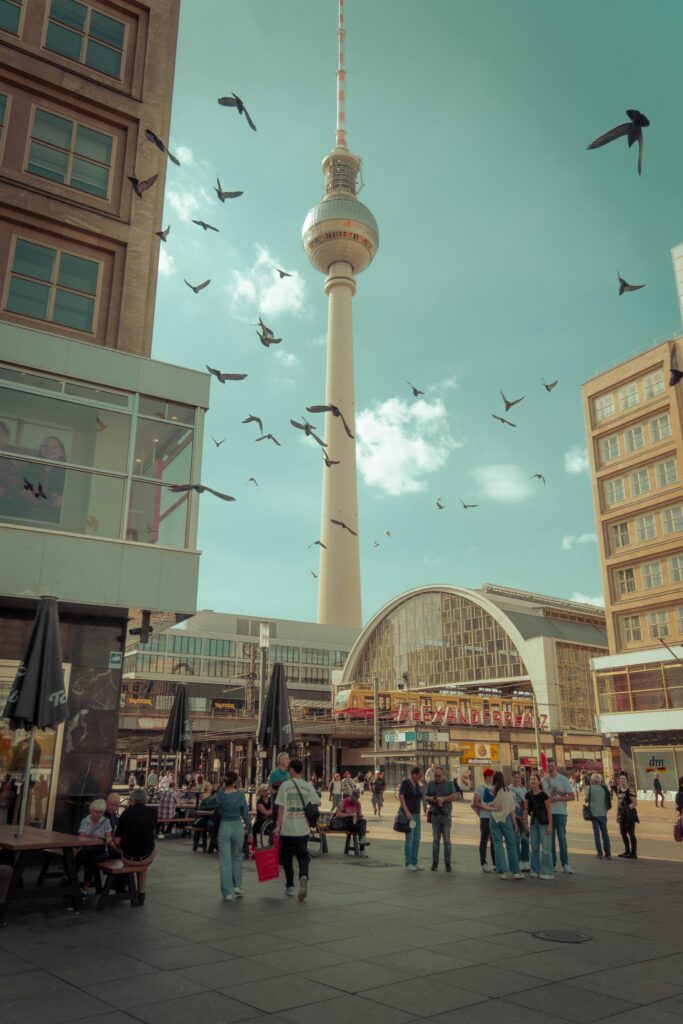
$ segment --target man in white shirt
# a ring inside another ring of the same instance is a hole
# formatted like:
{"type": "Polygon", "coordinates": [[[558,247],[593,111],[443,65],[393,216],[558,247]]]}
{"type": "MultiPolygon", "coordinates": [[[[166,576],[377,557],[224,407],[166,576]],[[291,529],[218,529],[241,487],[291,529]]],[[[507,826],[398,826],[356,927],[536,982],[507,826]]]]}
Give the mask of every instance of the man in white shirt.
{"type": "Polygon", "coordinates": [[[556,867],[557,860],[556,839],[559,846],[560,861],[565,874],[574,874],[569,864],[566,836],[566,829],[568,813],[567,803],[575,800],[574,789],[569,779],[558,772],[556,762],[551,758],[547,759],[548,775],[543,778],[542,787],[549,796],[551,804],[552,816],[552,852],[553,866],[556,867]]]}
{"type": "Polygon", "coordinates": [[[306,899],[309,874],[310,859],[307,846],[310,826],[305,814],[305,807],[307,803],[319,805],[320,797],[311,784],[302,778],[303,766],[302,762],[296,758],[289,761],[289,779],[280,785],[275,802],[277,810],[277,822],[274,833],[280,837],[281,860],[285,872],[287,896],[294,896],[293,856],[297,858],[299,873],[299,886],[298,899],[301,903],[306,899]]]}

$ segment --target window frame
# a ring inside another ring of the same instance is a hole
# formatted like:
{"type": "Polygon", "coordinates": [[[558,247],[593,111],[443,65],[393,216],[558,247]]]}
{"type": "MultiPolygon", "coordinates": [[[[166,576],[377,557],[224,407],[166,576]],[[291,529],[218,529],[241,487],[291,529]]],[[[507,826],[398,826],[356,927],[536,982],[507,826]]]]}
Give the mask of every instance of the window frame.
{"type": "Polygon", "coordinates": [[[670,457],[654,464],[656,488],[661,489],[666,487],[670,487],[678,483],[678,472],[675,458],[670,457]],[[660,469],[668,465],[673,465],[674,473],[674,479],[670,481],[665,480],[662,484],[659,481],[659,473],[660,469]]]}
{"type": "Polygon", "coordinates": [[[668,410],[666,411],[648,421],[648,427],[651,444],[655,444],[668,439],[672,436],[671,421],[668,410]],[[659,423],[662,419],[666,419],[668,429],[668,433],[662,434],[656,437],[653,429],[654,425],[659,423]]]}
{"type": "Polygon", "coordinates": [[[620,569],[615,569],[615,581],[619,593],[622,597],[637,591],[637,585],[635,570],[633,567],[625,567],[620,569]],[[634,585],[628,586],[629,582],[634,585]]]}
{"type": "Polygon", "coordinates": [[[653,371],[642,378],[643,400],[649,401],[664,393],[665,389],[664,380],[664,374],[662,369],[653,371]],[[652,389],[652,393],[648,395],[647,391],[650,386],[650,381],[660,386],[658,390],[652,389]]]}
{"type": "Polygon", "coordinates": [[[623,642],[628,643],[642,642],[642,628],[639,614],[622,616],[620,622],[620,631],[622,635],[623,642]],[[637,630],[638,636],[634,635],[637,630]]]}
{"type": "Polygon", "coordinates": [[[593,399],[593,411],[596,424],[616,416],[616,405],[614,392],[610,392],[605,394],[597,396],[593,399]],[[611,405],[611,412],[605,413],[603,409],[607,407],[608,400],[611,405]],[[605,403],[604,407],[600,405],[601,401],[605,403]]]}
{"type": "Polygon", "coordinates": [[[668,637],[670,634],[668,609],[661,609],[648,612],[648,630],[650,639],[657,639],[660,637],[668,637]],[[664,625],[658,617],[665,616],[665,626],[666,632],[660,632],[662,625],[664,625]]]}
{"type": "Polygon", "coordinates": [[[34,176],[56,188],[68,190],[70,197],[73,193],[101,203],[111,204],[113,197],[113,181],[115,177],[114,171],[116,167],[118,138],[116,134],[110,134],[91,124],[72,116],[68,116],[62,111],[54,110],[36,103],[32,103],[24,157],[24,173],[34,176]],[[85,158],[76,153],[74,146],[79,126],[83,127],[111,139],[111,160],[108,170],[107,193],[105,197],[76,187],[68,180],[60,182],[29,169],[31,149],[34,142],[61,153],[66,152],[63,148],[44,142],[33,135],[36,114],[39,110],[57,117],[70,121],[72,127],[71,136],[71,147],[68,152],[67,171],[64,179],[71,179],[74,159],[78,158],[99,167],[104,165],[96,161],[85,158]]]}
{"type": "Polygon", "coordinates": [[[617,394],[619,403],[619,412],[624,413],[640,404],[640,396],[638,386],[638,381],[632,381],[619,387],[617,394]],[[630,401],[631,397],[635,397],[635,401],[630,401]]]}
{"type": "Polygon", "coordinates": [[[5,113],[3,121],[0,127],[0,164],[2,163],[6,141],[8,133],[7,129],[10,115],[13,97],[12,93],[3,91],[6,87],[4,84],[2,94],[6,98],[5,113]]]}
{"type": "Polygon", "coordinates": [[[683,554],[675,554],[668,557],[667,561],[670,583],[679,583],[683,582],[683,554]],[[673,563],[679,563],[676,565],[673,563]]]}
{"type": "Polygon", "coordinates": [[[639,498],[651,492],[651,485],[648,467],[641,467],[640,469],[632,470],[629,474],[629,486],[632,498],[639,498]],[[638,490],[634,486],[634,478],[639,478],[641,474],[645,474],[647,481],[647,486],[645,489],[641,489],[640,480],[638,483],[638,490]]]}
{"type": "Polygon", "coordinates": [[[667,507],[661,511],[663,535],[667,536],[683,531],[683,506],[681,504],[667,507]],[[672,528],[667,530],[667,513],[671,513],[671,520],[672,528]],[[674,526],[677,518],[680,522],[680,526],[674,526]],[[675,518],[674,514],[678,510],[679,516],[675,518]]]}
{"type": "Polygon", "coordinates": [[[7,29],[0,28],[0,32],[6,32],[10,36],[18,39],[22,38],[24,25],[25,10],[27,5],[24,0],[9,0],[10,6],[15,6],[19,8],[19,19],[16,33],[11,32],[7,29]]]}
{"type": "Polygon", "coordinates": [[[640,564],[641,585],[643,590],[647,590],[658,589],[664,585],[664,576],[662,563],[660,559],[650,562],[640,564]],[[653,582],[656,578],[660,582],[653,582]]]}
{"type": "Polygon", "coordinates": [[[609,529],[610,541],[610,545],[613,550],[620,549],[631,546],[630,527],[629,521],[625,520],[614,524],[610,524],[609,529]],[[622,530],[625,530],[626,540],[623,541],[622,530]]]}
{"type": "Polygon", "coordinates": [[[621,452],[620,447],[619,434],[612,434],[605,437],[600,438],[598,444],[601,464],[605,464],[620,458],[621,452]]]}
{"type": "Polygon", "coordinates": [[[624,449],[627,454],[631,454],[644,448],[646,443],[645,432],[642,424],[637,424],[632,427],[628,428],[624,431],[624,449]],[[637,433],[638,431],[639,433],[641,443],[637,445],[632,445],[630,442],[630,438],[637,433]]]}
{"type": "Polygon", "coordinates": [[[657,528],[656,519],[654,513],[648,512],[636,517],[634,521],[636,530],[636,536],[638,544],[657,539],[657,528]],[[647,525],[652,531],[652,535],[648,536],[641,528],[640,524],[646,520],[651,520],[647,525]]]}
{"type": "Polygon", "coordinates": [[[620,476],[618,477],[614,477],[603,481],[605,502],[608,508],[613,507],[625,501],[626,497],[625,477],[620,476]],[[611,500],[609,497],[608,492],[609,486],[614,487],[618,482],[621,486],[622,497],[611,500]]]}
{"type": "MultiPolygon", "coordinates": [[[[104,80],[110,83],[114,82],[123,87],[127,83],[130,25],[128,21],[120,17],[113,17],[110,12],[96,5],[90,0],[75,0],[87,10],[85,25],[82,31],[66,25],[55,18],[55,24],[82,36],[81,57],[87,52],[87,44],[90,38],[89,32],[93,11],[121,24],[124,30],[123,41],[121,52],[121,64],[118,76],[114,76],[86,63],[84,59],[77,60],[47,46],[47,38],[48,30],[52,17],[52,0],[46,0],[45,9],[45,17],[42,34],[41,49],[47,53],[58,57],[97,75],[101,75],[104,80]]],[[[109,49],[116,49],[96,39],[95,41],[109,49]]]]}

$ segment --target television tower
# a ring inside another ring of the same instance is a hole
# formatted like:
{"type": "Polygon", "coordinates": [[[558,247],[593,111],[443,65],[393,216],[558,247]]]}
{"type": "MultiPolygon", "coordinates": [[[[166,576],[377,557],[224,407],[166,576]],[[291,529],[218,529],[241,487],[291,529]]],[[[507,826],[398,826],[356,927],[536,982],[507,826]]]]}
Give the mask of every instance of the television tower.
{"type": "Polygon", "coordinates": [[[325,404],[335,406],[344,418],[329,412],[325,414],[326,455],[335,465],[323,467],[322,515],[320,560],[318,621],[325,624],[358,627],[362,625],[361,602],[355,430],[355,398],[353,364],[352,302],[356,289],[355,276],[370,264],[379,246],[378,228],[374,216],[356,197],[356,184],[362,160],[347,148],[345,108],[346,94],[344,0],[339,0],[337,88],[337,108],[335,146],[322,162],[325,191],[321,202],[309,211],[302,228],[302,241],[308,259],[325,277],[324,287],[328,298],[328,325],[326,391],[325,404]],[[332,518],[344,522],[354,533],[332,523],[332,518]],[[347,436],[344,420],[354,438],[347,436]]]}

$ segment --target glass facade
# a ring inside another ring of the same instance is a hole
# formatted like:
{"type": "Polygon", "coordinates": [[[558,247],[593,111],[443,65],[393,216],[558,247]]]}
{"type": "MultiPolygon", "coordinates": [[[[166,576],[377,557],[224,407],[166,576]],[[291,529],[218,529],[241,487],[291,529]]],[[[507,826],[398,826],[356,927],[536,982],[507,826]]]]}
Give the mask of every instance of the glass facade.
{"type": "Polygon", "coordinates": [[[591,658],[604,655],[604,648],[594,648],[557,642],[555,646],[557,663],[558,692],[561,716],[561,726],[565,731],[594,732],[595,726],[595,709],[590,662],[591,658]]]}
{"type": "Polygon", "coordinates": [[[77,124],[63,116],[38,108],[35,112],[27,169],[32,173],[105,199],[108,194],[110,168],[112,159],[113,138],[82,124],[77,124]]]}
{"type": "Polygon", "coordinates": [[[45,43],[47,49],[115,78],[120,78],[126,25],[96,9],[74,0],[52,0],[50,10],[45,43]]]}
{"type": "Polygon", "coordinates": [[[653,665],[629,666],[616,670],[600,670],[594,673],[598,714],[607,714],[676,709],[683,709],[683,666],[676,663],[661,663],[653,665]]]}

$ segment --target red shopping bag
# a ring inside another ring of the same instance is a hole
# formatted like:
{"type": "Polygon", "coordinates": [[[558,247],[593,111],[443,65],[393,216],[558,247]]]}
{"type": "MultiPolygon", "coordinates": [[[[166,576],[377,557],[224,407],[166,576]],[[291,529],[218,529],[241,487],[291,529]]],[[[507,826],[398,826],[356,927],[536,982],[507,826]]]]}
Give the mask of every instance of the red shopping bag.
{"type": "Polygon", "coordinates": [[[279,875],[279,845],[277,835],[271,848],[257,849],[254,856],[258,879],[260,882],[264,882],[276,879],[279,875]]]}

